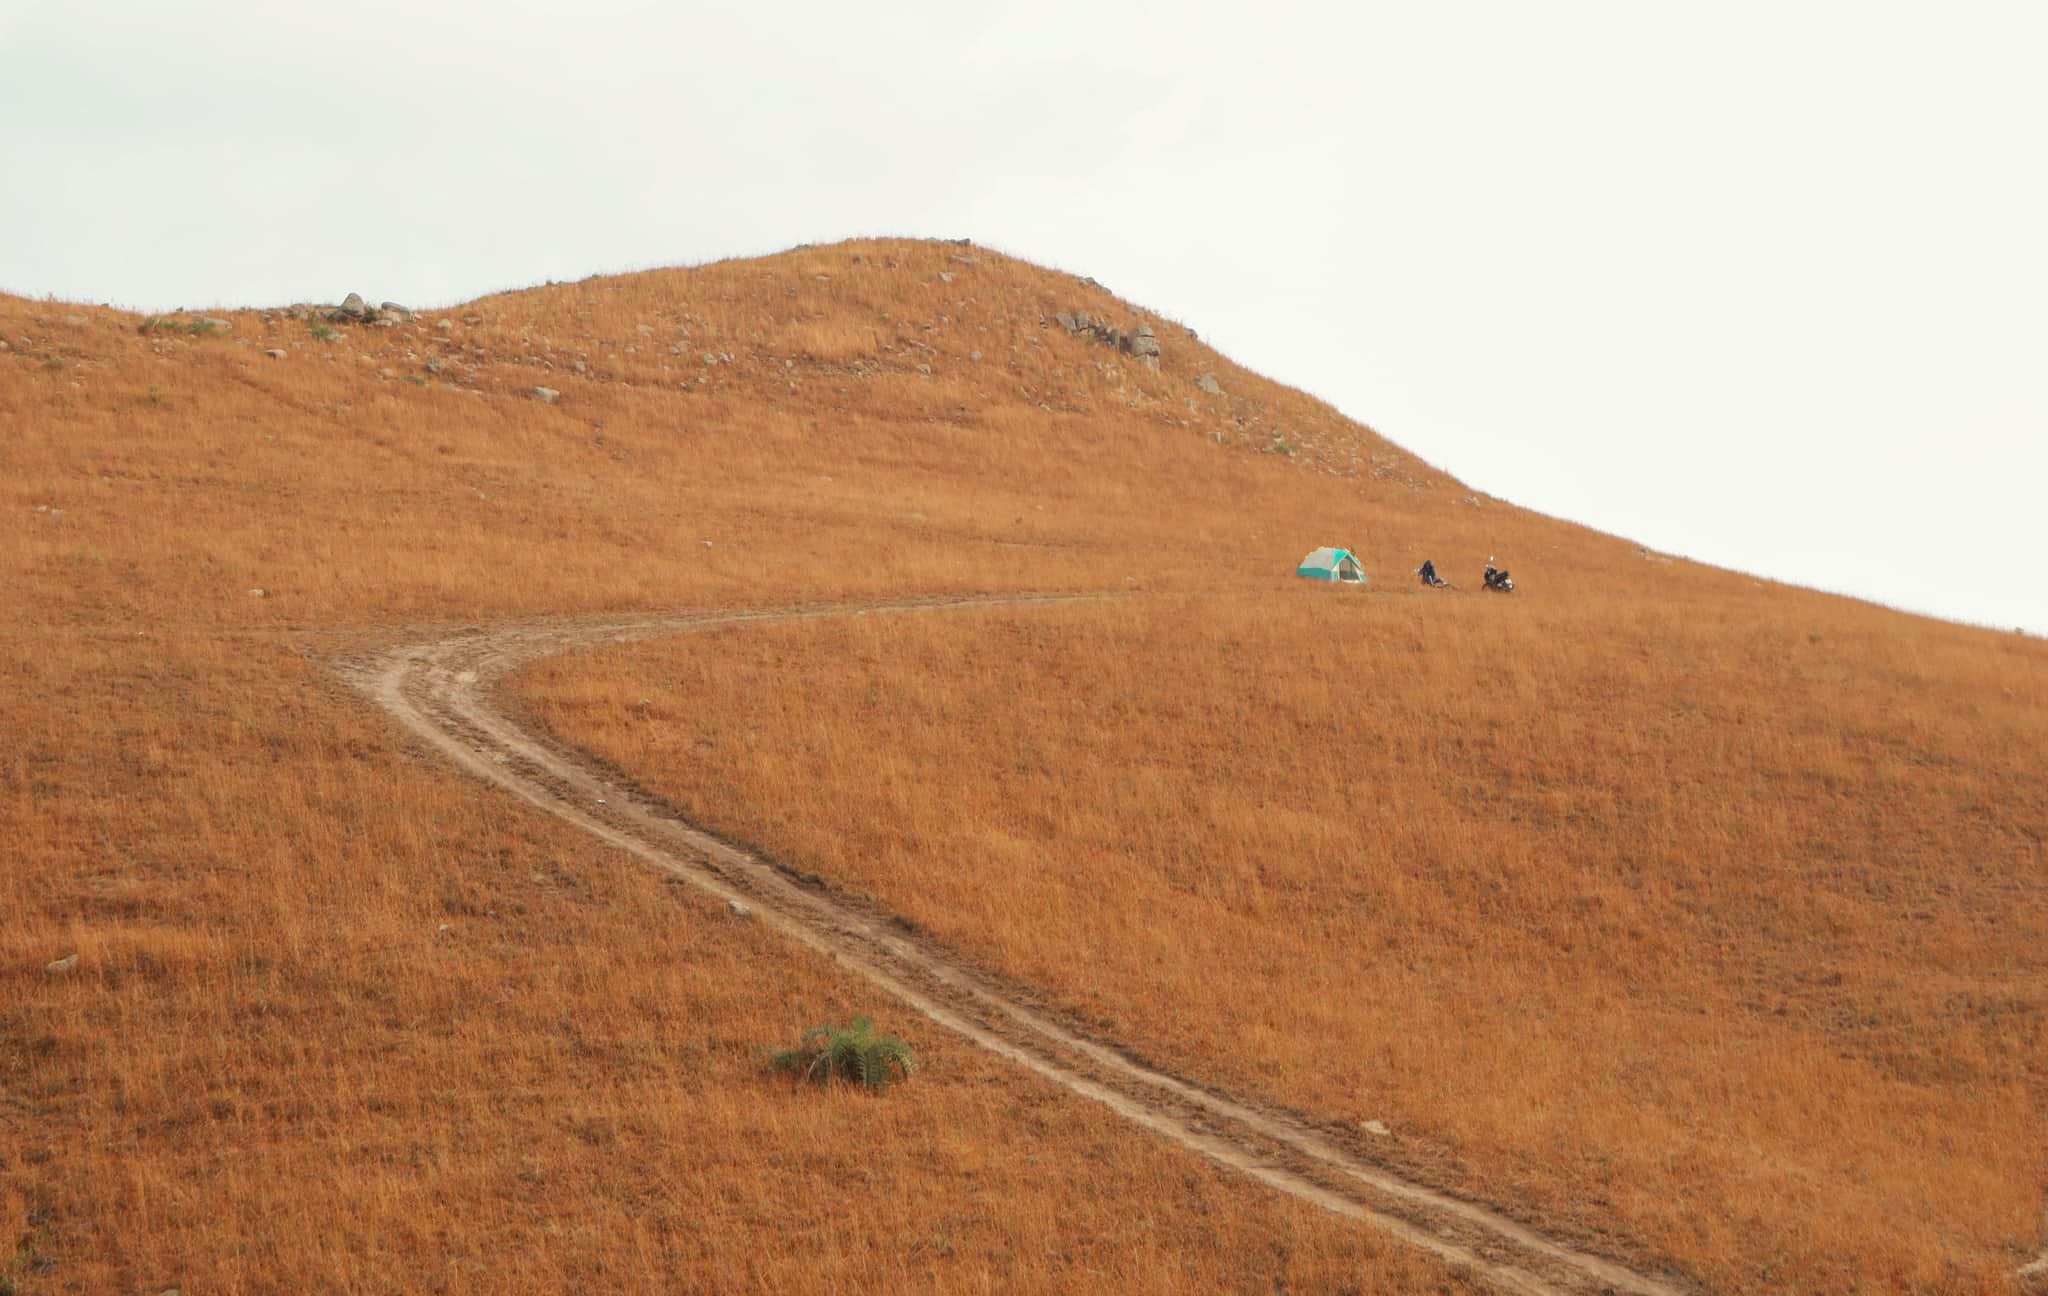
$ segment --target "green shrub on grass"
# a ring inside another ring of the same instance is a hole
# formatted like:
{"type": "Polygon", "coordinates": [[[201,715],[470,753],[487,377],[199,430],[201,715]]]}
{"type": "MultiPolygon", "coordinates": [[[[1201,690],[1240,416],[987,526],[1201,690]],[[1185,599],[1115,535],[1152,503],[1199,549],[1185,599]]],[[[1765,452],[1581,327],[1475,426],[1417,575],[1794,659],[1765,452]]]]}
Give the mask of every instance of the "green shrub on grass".
{"type": "Polygon", "coordinates": [[[771,1060],[775,1070],[821,1085],[841,1078],[877,1092],[908,1077],[918,1068],[912,1049],[900,1039],[877,1035],[871,1018],[857,1015],[846,1028],[819,1025],[805,1032],[797,1048],[776,1052],[771,1060]]]}

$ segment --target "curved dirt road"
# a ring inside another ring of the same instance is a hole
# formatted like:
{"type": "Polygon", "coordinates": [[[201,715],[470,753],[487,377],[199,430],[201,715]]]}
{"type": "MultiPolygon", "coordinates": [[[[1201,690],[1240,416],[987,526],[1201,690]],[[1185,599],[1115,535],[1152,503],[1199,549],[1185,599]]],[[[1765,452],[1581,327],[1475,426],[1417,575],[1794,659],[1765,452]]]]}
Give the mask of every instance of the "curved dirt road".
{"type": "Polygon", "coordinates": [[[1306,1124],[1133,1061],[1114,1046],[1068,1027],[873,909],[798,880],[769,862],[698,831],[659,804],[613,784],[572,753],[520,729],[492,704],[490,687],[510,670],[537,658],[597,643],[656,637],[742,623],[1069,601],[1056,596],[973,598],[722,612],[619,620],[539,623],[468,632],[342,662],[343,675],[455,764],[722,900],[744,903],[768,927],[843,964],[944,1027],[1189,1149],[1329,1211],[1364,1222],[1470,1270],[1503,1291],[1531,1294],[1610,1292],[1647,1296],[1680,1296],[1690,1285],[1630,1268],[1545,1235],[1502,1214],[1414,1183],[1349,1151],[1306,1124]]]}

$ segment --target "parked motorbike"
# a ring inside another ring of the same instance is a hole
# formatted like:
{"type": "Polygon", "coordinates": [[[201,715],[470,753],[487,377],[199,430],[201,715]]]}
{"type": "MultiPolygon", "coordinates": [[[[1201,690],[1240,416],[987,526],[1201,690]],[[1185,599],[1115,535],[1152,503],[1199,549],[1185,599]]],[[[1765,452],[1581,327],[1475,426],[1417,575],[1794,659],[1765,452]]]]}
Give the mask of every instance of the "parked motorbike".
{"type": "Polygon", "coordinates": [[[1494,592],[1513,592],[1514,586],[1510,574],[1505,570],[1498,569],[1490,563],[1484,568],[1483,579],[1483,589],[1494,592]]]}

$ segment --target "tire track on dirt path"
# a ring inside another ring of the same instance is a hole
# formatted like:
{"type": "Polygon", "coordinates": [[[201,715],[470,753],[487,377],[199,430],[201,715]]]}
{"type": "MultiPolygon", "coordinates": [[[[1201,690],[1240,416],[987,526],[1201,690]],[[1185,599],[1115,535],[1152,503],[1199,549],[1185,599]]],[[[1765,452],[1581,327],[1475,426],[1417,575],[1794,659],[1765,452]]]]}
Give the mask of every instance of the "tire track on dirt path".
{"type": "Polygon", "coordinates": [[[1086,594],[928,599],[582,621],[535,622],[472,631],[342,660],[343,675],[454,764],[719,899],[747,905],[759,923],[850,968],[944,1028],[1212,1160],[1331,1212],[1363,1222],[1471,1271],[1501,1290],[1531,1296],[1590,1292],[1680,1296],[1693,1288],[1575,1247],[1498,1212],[1413,1182],[1346,1149],[1303,1121],[1247,1103],[1135,1061],[1114,1046],[1058,1021],[1025,994],[961,963],[884,912],[797,879],[777,866],[681,821],[671,810],[604,777],[579,755],[526,732],[492,704],[491,688],[511,670],[538,658],[596,644],[659,637],[746,623],[1041,604],[1107,597],[1086,594]]]}

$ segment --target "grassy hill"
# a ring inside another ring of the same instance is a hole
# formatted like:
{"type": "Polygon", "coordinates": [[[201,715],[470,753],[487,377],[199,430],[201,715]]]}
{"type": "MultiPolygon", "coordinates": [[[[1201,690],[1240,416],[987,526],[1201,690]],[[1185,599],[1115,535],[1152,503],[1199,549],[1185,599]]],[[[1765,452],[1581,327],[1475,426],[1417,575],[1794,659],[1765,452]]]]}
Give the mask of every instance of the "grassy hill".
{"type": "Polygon", "coordinates": [[[516,700],[539,722],[708,825],[889,910],[1073,1020],[1195,1079],[1297,1113],[1420,1180],[1716,1291],[2001,1291],[2042,1241],[2048,1143],[2048,653],[2037,640],[1938,623],[1682,562],[1476,494],[1324,405],[1231,365],[1187,330],[1080,280],[962,244],[888,241],[525,290],[375,326],[287,309],[166,318],[0,297],[0,815],[9,828],[0,915],[0,1279],[22,1291],[532,1288],[1458,1290],[1472,1280],[1372,1232],[1224,1173],[922,1024],[840,970],[665,884],[621,854],[444,768],[338,681],[337,658],[427,632],[516,619],[1008,591],[1112,591],[1118,598],[1048,607],[752,627],[550,659],[519,677],[516,700]],[[761,1065],[808,1024],[868,1010],[922,1051],[925,1073],[886,1100],[791,1091],[761,1065]],[[1293,561],[1325,542],[1353,547],[1377,580],[1365,593],[1296,582],[1293,561]],[[1490,554],[1523,585],[1507,600],[1470,591],[1490,554]],[[1405,574],[1428,556],[1466,591],[1428,593],[1405,574]],[[1116,344],[1144,326],[1160,345],[1155,363],[1116,344]]]}

